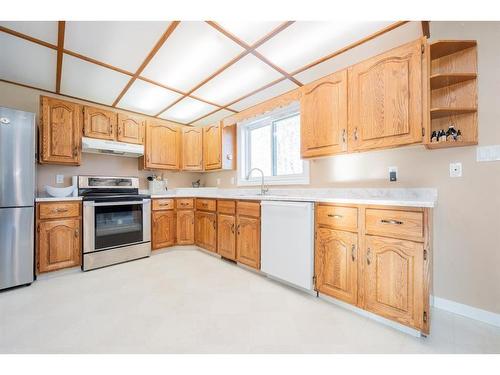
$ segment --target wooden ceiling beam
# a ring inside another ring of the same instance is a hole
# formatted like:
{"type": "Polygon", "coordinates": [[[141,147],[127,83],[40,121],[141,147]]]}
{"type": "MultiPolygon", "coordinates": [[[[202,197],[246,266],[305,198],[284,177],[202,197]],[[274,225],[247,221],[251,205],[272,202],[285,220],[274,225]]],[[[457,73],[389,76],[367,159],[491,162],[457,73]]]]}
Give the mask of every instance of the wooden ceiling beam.
{"type": "Polygon", "coordinates": [[[19,32],[12,30],[2,26],[0,26],[0,31],[1,31],[8,34],[37,44],[54,50],[57,50],[57,46],[39,39],[35,38],[19,32]]]}
{"type": "Polygon", "coordinates": [[[172,21],[167,29],[156,43],[143,62],[138,69],[134,74],[122,91],[115,100],[112,105],[112,107],[115,107],[125,94],[142,72],[151,60],[177,27],[181,21],[172,21]]]}
{"type": "Polygon", "coordinates": [[[422,31],[423,35],[427,38],[430,38],[430,21],[421,21],[422,31]]]}
{"type": "Polygon", "coordinates": [[[317,65],[322,63],[330,59],[348,51],[373,39],[397,28],[409,22],[410,21],[398,21],[378,31],[367,36],[336,51],[312,62],[292,72],[291,75],[294,76],[317,65]]]}
{"type": "Polygon", "coordinates": [[[63,53],[64,48],[65,28],[65,21],[58,21],[58,35],[57,54],[56,77],[56,93],[60,93],[62,75],[63,53]]]}
{"type": "MultiPolygon", "coordinates": [[[[206,21],[208,24],[239,45],[247,51],[247,53],[251,53],[260,60],[293,82],[298,86],[302,86],[303,84],[283,69],[273,63],[264,56],[255,50],[268,40],[275,36],[277,34],[274,30],[268,35],[258,41],[252,45],[248,44],[239,38],[235,35],[226,30],[217,23],[213,21],[206,21]]],[[[289,21],[284,23],[279,27],[280,31],[289,26],[293,23],[293,21],[289,21]]]]}

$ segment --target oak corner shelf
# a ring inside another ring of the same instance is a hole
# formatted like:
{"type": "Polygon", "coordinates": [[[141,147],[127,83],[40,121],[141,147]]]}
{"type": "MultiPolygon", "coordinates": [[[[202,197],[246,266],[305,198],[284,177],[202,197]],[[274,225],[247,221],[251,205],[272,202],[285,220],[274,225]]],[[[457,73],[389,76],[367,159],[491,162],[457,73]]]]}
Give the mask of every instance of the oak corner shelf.
{"type": "Polygon", "coordinates": [[[478,110],[475,108],[466,108],[462,107],[460,108],[432,108],[430,111],[431,115],[431,119],[435,119],[444,117],[461,115],[465,114],[474,113],[478,110]]]}
{"type": "Polygon", "coordinates": [[[472,80],[477,78],[477,73],[440,73],[438,74],[434,74],[430,76],[430,86],[431,90],[439,89],[445,87],[464,82],[472,80]]]}
{"type": "Polygon", "coordinates": [[[440,58],[444,56],[450,55],[463,50],[473,47],[477,45],[477,40],[439,40],[430,44],[430,55],[432,60],[440,58]]]}
{"type": "Polygon", "coordinates": [[[432,142],[425,145],[427,149],[436,149],[451,148],[456,147],[473,146],[478,144],[478,142],[476,141],[446,141],[444,142],[432,142]]]}

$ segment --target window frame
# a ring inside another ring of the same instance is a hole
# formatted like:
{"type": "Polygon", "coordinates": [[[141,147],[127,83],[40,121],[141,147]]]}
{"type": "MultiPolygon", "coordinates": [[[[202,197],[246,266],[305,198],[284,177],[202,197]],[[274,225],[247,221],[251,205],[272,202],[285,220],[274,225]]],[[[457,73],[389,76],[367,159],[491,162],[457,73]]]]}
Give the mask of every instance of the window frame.
{"type": "MultiPolygon", "coordinates": [[[[255,186],[261,184],[261,175],[254,172],[249,180],[245,178],[250,168],[250,138],[249,134],[251,130],[258,129],[263,127],[270,126],[271,135],[272,139],[270,152],[273,159],[271,167],[275,175],[276,163],[276,152],[274,152],[276,147],[276,139],[273,133],[275,130],[275,126],[274,122],[288,118],[296,115],[300,115],[300,106],[298,102],[293,102],[285,107],[279,108],[265,114],[237,124],[237,141],[238,145],[237,168],[237,186],[255,186]]],[[[303,167],[302,174],[298,174],[275,176],[264,176],[265,185],[305,185],[310,183],[309,161],[302,159],[303,167]]]]}

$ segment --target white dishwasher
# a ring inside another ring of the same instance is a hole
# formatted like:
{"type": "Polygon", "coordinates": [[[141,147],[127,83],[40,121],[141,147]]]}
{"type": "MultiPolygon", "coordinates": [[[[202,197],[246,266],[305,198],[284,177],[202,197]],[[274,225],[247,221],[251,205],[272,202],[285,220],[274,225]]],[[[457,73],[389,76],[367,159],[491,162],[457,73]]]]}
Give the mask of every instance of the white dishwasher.
{"type": "Polygon", "coordinates": [[[304,289],[313,291],[314,254],[314,204],[310,202],[272,201],[261,201],[261,270],[268,275],[304,289]]]}

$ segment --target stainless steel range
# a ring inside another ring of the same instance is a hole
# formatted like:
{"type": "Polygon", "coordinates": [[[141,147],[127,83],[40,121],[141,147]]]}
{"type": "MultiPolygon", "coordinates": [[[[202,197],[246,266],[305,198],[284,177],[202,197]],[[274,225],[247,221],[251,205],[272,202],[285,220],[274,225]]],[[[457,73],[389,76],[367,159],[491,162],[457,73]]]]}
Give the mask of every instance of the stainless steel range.
{"type": "Polygon", "coordinates": [[[78,192],[83,198],[83,260],[82,269],[86,271],[132,260],[150,256],[151,252],[151,204],[150,195],[139,195],[139,180],[135,177],[112,177],[90,176],[78,176],[78,192]]]}

